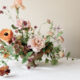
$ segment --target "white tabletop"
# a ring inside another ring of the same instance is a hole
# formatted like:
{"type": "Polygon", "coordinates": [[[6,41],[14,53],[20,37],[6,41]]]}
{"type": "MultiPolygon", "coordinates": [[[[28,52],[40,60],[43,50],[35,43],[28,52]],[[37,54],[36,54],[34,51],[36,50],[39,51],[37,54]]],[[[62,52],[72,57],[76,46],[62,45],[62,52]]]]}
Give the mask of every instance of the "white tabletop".
{"type": "Polygon", "coordinates": [[[25,66],[18,62],[12,62],[8,64],[10,64],[11,72],[8,76],[0,77],[0,80],[80,80],[80,59],[77,59],[73,61],[70,59],[68,61],[64,58],[60,60],[58,65],[54,66],[53,66],[49,64],[40,63],[40,65],[38,67],[30,69],[29,71],[26,67],[27,66],[25,66]]]}

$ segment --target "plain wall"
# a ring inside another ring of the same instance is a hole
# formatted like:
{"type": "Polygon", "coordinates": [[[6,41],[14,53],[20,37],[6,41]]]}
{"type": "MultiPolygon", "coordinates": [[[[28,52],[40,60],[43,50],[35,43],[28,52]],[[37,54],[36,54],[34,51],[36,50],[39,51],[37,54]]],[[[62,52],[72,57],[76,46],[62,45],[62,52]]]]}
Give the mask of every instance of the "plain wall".
{"type": "MultiPolygon", "coordinates": [[[[45,19],[49,19],[47,18],[51,19],[57,24],[61,25],[61,26],[64,30],[64,34],[65,42],[64,42],[66,50],[71,52],[71,55],[74,57],[78,57],[79,59],[80,55],[80,35],[79,37],[80,29],[80,0],[23,0],[24,5],[26,6],[26,10],[22,10],[20,11],[21,13],[21,17],[23,17],[23,18],[31,21],[32,23],[32,25],[39,25],[44,22],[47,20],[45,19]]],[[[13,23],[9,20],[8,20],[7,16],[0,15],[0,29],[5,28],[10,28],[10,24],[13,23]]],[[[11,4],[12,6],[13,0],[0,0],[0,8],[3,5],[8,5],[10,8],[11,4]]],[[[12,16],[16,15],[15,14],[14,11],[15,10],[11,11],[13,15],[12,16]]]]}

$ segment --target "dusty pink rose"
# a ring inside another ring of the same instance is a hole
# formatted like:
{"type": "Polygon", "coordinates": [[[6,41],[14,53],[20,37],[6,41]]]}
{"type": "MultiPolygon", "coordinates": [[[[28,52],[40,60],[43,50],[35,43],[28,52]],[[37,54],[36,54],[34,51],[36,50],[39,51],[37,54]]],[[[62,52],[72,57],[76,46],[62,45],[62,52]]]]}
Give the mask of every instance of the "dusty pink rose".
{"type": "Polygon", "coordinates": [[[20,28],[22,28],[22,25],[23,21],[21,20],[17,20],[17,26],[20,28]]]}
{"type": "Polygon", "coordinates": [[[36,36],[34,37],[30,39],[29,38],[28,45],[30,45],[32,50],[36,53],[38,53],[41,49],[45,47],[45,40],[40,37],[36,36]]]}
{"type": "Polygon", "coordinates": [[[17,25],[16,26],[21,29],[24,28],[26,28],[27,27],[28,29],[28,24],[30,24],[26,21],[18,19],[17,21],[17,25]]]}
{"type": "Polygon", "coordinates": [[[23,10],[25,8],[23,4],[22,5],[22,0],[14,0],[14,3],[12,7],[16,8],[20,8],[20,6],[23,10]]]}

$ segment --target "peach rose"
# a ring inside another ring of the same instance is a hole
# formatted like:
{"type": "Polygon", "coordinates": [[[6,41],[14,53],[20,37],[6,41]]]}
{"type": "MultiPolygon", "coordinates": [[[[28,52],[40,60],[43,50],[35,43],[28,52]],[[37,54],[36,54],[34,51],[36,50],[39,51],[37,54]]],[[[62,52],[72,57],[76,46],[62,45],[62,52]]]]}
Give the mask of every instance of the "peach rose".
{"type": "Polygon", "coordinates": [[[30,39],[29,38],[28,45],[32,47],[30,48],[35,52],[37,53],[38,52],[43,48],[45,47],[45,40],[40,37],[36,36],[34,37],[30,39]]]}
{"type": "Polygon", "coordinates": [[[12,7],[15,8],[19,8],[20,6],[23,10],[25,8],[23,4],[22,5],[22,0],[14,0],[14,3],[12,7]]]}
{"type": "Polygon", "coordinates": [[[64,42],[64,38],[61,36],[57,39],[59,40],[63,43],[64,42]]]}

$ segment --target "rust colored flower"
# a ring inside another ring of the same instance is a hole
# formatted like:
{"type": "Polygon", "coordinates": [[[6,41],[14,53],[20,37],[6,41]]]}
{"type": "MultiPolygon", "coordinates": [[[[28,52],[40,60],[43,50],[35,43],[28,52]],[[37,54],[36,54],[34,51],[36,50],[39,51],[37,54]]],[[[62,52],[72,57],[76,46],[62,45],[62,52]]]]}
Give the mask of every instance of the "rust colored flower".
{"type": "Polygon", "coordinates": [[[2,66],[4,67],[0,67],[0,76],[4,76],[6,74],[7,76],[10,72],[9,66],[2,66]]]}
{"type": "Polygon", "coordinates": [[[11,30],[7,29],[2,29],[4,30],[0,31],[0,39],[4,40],[5,41],[10,42],[11,41],[13,36],[13,32],[11,30]]]}
{"type": "Polygon", "coordinates": [[[49,19],[47,19],[47,23],[50,24],[51,24],[51,20],[49,19]]]}
{"type": "Polygon", "coordinates": [[[12,7],[15,8],[20,8],[20,6],[23,10],[25,7],[22,3],[22,0],[14,0],[14,3],[12,7]]]}
{"type": "Polygon", "coordinates": [[[5,55],[4,53],[4,56],[2,57],[7,58],[10,56],[7,52],[5,55]]]}

